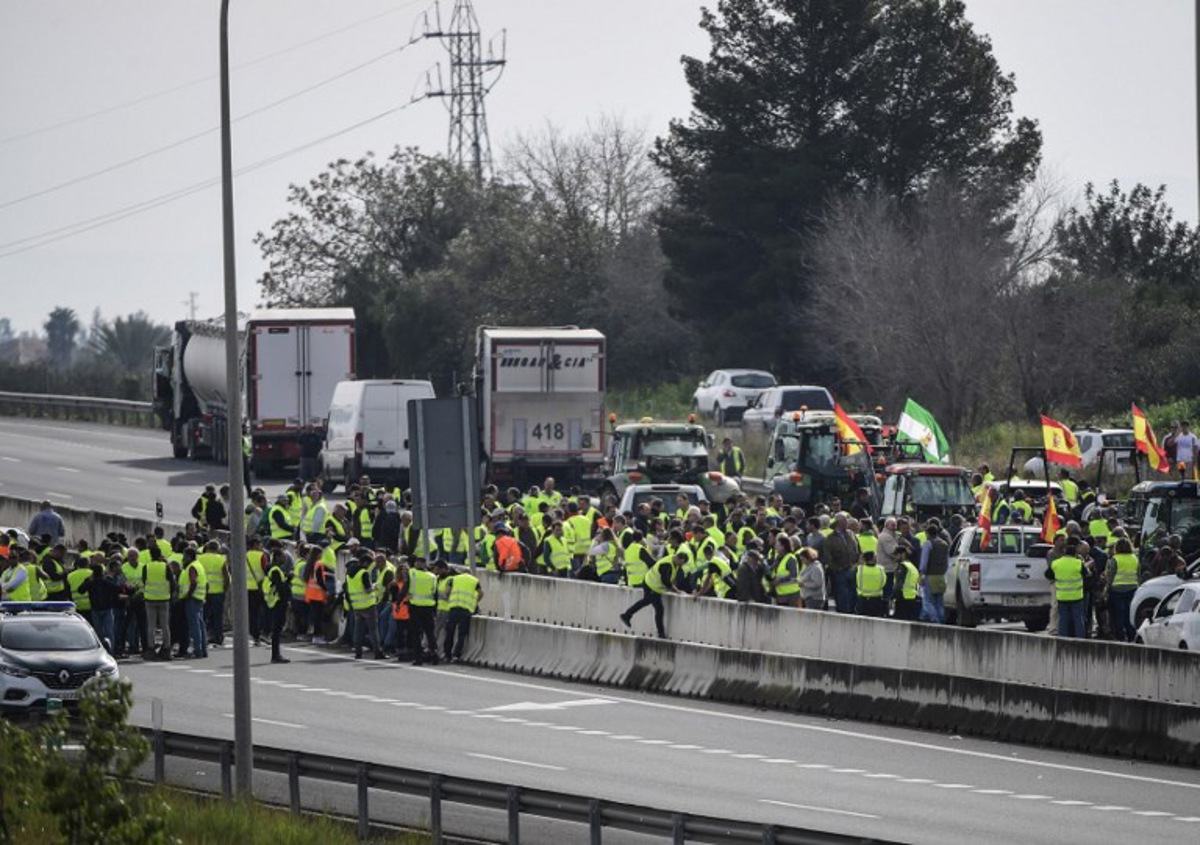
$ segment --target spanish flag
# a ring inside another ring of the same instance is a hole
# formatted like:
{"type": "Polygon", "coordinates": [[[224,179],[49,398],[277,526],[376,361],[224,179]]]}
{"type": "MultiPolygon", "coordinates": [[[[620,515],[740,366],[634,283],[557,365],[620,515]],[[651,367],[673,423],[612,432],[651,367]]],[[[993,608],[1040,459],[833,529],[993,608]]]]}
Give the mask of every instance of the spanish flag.
{"type": "Polygon", "coordinates": [[[990,543],[991,531],[992,491],[991,487],[985,483],[983,489],[982,500],[980,504],[980,512],[977,523],[982,532],[980,540],[980,550],[986,551],[990,543]]]}
{"type": "Polygon", "coordinates": [[[865,446],[868,456],[873,452],[861,428],[844,410],[839,404],[835,402],[835,417],[839,440],[843,442],[843,453],[848,456],[860,453],[865,446]]]}
{"type": "Polygon", "coordinates": [[[1048,501],[1043,520],[1043,525],[1041,535],[1041,540],[1046,543],[1053,543],[1054,537],[1061,527],[1061,520],[1058,515],[1054,496],[1051,492],[1048,496],[1048,501]]]}
{"type": "Polygon", "coordinates": [[[1146,455],[1149,466],[1152,470],[1164,473],[1169,473],[1171,469],[1164,450],[1159,445],[1152,429],[1144,414],[1134,403],[1132,409],[1134,434],[1137,451],[1146,455]]]}
{"type": "Polygon", "coordinates": [[[1063,424],[1042,414],[1041,419],[1045,452],[1047,462],[1076,467],[1082,467],[1082,455],[1076,439],[1070,430],[1063,424]]]}

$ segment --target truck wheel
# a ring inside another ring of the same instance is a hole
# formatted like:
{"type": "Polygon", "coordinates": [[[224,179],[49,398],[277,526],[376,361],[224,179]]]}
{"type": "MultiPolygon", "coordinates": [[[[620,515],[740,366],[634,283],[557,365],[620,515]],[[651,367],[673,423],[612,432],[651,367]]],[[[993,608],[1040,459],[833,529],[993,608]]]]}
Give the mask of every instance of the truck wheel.
{"type": "Polygon", "coordinates": [[[725,414],[722,408],[718,405],[714,405],[713,414],[714,425],[717,427],[724,427],[726,423],[725,414]]]}
{"type": "Polygon", "coordinates": [[[1049,624],[1049,613],[1024,618],[1024,623],[1026,630],[1031,633],[1039,633],[1045,630],[1049,624]]]}
{"type": "Polygon", "coordinates": [[[959,627],[970,628],[975,628],[978,624],[978,617],[974,610],[967,605],[964,601],[960,589],[956,589],[956,595],[957,615],[956,622],[959,627]]]}

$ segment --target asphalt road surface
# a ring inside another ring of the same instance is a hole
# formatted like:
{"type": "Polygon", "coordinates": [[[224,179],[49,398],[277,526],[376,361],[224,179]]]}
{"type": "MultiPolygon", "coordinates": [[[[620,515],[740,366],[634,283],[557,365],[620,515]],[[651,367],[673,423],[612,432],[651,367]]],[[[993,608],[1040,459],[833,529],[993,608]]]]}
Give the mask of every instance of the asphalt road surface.
{"type": "MultiPolygon", "coordinates": [[[[168,435],[164,431],[61,421],[0,417],[0,495],[37,500],[48,498],[57,505],[122,514],[133,518],[154,519],[156,500],[163,503],[165,521],[175,523],[191,521],[190,510],[205,484],[226,482],[226,468],[212,463],[173,459],[168,435]]],[[[283,491],[286,479],[271,478],[262,484],[269,494],[283,491]]]]}
{"type": "MultiPolygon", "coordinates": [[[[390,662],[356,661],[344,652],[300,645],[286,649],[291,665],[270,665],[268,649],[252,649],[254,736],[258,743],[717,816],[800,826],[917,843],[1060,843],[1197,841],[1200,836],[1200,773],[1193,770],[1027,748],[964,738],[533,679],[461,666],[419,668],[390,662]]],[[[206,660],[124,664],[122,673],[135,684],[135,722],[150,725],[152,698],[163,700],[165,729],[232,738],[232,651],[224,648],[206,660]]]]}

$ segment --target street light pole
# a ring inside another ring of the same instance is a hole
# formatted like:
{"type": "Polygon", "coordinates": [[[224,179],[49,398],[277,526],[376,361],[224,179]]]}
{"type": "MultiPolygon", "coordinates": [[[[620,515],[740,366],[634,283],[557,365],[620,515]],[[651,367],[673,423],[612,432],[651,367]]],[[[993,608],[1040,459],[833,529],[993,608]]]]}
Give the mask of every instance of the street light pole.
{"type": "Polygon", "coordinates": [[[228,38],[228,0],[222,0],[220,18],[220,88],[222,175],[227,420],[227,462],[230,499],[229,517],[231,538],[229,559],[233,626],[234,687],[235,786],[238,797],[249,798],[252,794],[253,750],[251,731],[251,711],[245,519],[245,495],[242,473],[242,413],[234,231],[228,38]]]}

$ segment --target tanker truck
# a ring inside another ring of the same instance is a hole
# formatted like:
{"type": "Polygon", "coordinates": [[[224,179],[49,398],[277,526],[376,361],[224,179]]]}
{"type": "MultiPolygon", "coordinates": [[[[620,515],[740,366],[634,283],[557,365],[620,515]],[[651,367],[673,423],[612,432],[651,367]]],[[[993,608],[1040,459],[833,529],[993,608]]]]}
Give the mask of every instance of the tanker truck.
{"type": "MultiPolygon", "coordinates": [[[[240,316],[238,328],[239,361],[239,401],[251,440],[253,469],[256,474],[275,474],[299,461],[299,435],[305,426],[313,426],[323,437],[331,399],[337,382],[355,379],[355,315],[351,308],[267,309],[240,316]]],[[[227,416],[230,400],[226,390],[225,321],[223,317],[204,321],[190,320],[176,322],[171,344],[154,350],[154,409],[163,429],[170,433],[174,457],[227,463],[227,416]]]]}

